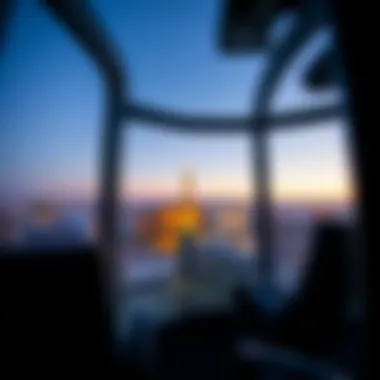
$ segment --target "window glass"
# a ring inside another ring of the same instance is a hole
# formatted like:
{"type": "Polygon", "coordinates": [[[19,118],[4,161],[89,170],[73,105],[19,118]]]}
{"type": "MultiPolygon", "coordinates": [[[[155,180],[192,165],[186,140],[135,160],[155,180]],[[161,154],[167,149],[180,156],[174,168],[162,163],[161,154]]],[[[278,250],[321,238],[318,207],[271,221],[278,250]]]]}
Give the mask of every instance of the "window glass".
{"type": "Polygon", "coordinates": [[[94,216],[94,204],[97,188],[96,184],[97,178],[100,122],[103,110],[100,81],[93,65],[70,35],[36,2],[17,2],[0,65],[0,123],[2,127],[0,133],[0,235],[1,244],[28,246],[77,244],[91,241],[91,228],[94,216]]]}
{"type": "Polygon", "coordinates": [[[295,290],[311,257],[313,232],[317,224],[322,221],[337,220],[345,224],[351,225],[354,221],[354,211],[352,177],[349,152],[347,148],[346,125],[342,119],[335,122],[322,125],[312,125],[307,129],[301,130],[276,132],[271,135],[270,143],[272,171],[271,175],[274,204],[274,240],[276,264],[275,275],[279,286],[283,291],[291,292],[295,290]]]}
{"type": "Polygon", "coordinates": [[[126,305],[121,319],[124,326],[136,312],[159,318],[163,315],[173,315],[180,307],[190,306],[195,309],[226,306],[230,303],[231,291],[238,284],[252,280],[254,263],[256,254],[250,220],[252,200],[250,140],[248,135],[227,136],[223,135],[201,136],[162,131],[139,124],[133,124],[125,131],[120,224],[120,251],[119,260],[121,292],[120,303],[126,305]]]}

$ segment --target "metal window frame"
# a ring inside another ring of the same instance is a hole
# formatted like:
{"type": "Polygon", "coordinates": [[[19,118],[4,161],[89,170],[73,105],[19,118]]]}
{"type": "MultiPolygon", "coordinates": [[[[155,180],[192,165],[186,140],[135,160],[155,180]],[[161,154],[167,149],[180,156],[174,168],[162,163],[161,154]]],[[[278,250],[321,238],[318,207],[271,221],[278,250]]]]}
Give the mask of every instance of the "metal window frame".
{"type": "MultiPolygon", "coordinates": [[[[189,115],[134,103],[127,89],[127,81],[126,70],[110,38],[86,0],[42,0],[44,6],[52,12],[74,36],[98,66],[107,90],[106,113],[103,131],[99,207],[100,239],[101,255],[108,270],[113,271],[116,258],[116,216],[121,143],[122,122],[137,120],[171,130],[186,133],[237,133],[246,132],[250,134],[254,145],[256,182],[257,188],[256,206],[258,211],[258,239],[260,244],[261,270],[263,281],[269,280],[271,271],[271,237],[269,177],[267,135],[270,130],[282,128],[292,128],[312,123],[329,120],[343,115],[344,109],[342,105],[324,107],[305,111],[274,114],[268,113],[270,101],[289,62],[297,53],[313,32],[327,20],[318,0],[309,2],[294,30],[284,43],[271,52],[271,59],[259,87],[258,100],[252,107],[253,111],[251,115],[244,116],[234,115],[220,117],[204,115],[189,115]]],[[[108,271],[108,280],[112,279],[112,274],[108,271]]]]}
{"type": "Polygon", "coordinates": [[[13,13],[15,4],[14,4],[13,0],[2,0],[0,3],[0,53],[2,53],[3,46],[5,41],[5,38],[9,22],[10,22],[12,14],[13,13]]]}

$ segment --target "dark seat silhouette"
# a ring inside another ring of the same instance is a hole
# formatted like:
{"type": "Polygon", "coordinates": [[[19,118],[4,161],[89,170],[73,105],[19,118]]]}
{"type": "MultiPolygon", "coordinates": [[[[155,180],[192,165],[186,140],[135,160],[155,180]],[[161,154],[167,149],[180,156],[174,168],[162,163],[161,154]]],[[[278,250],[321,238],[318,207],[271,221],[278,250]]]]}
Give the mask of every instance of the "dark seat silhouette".
{"type": "Polygon", "coordinates": [[[108,346],[106,312],[102,297],[102,285],[96,251],[91,247],[81,247],[77,249],[22,250],[0,254],[0,298],[1,312],[0,319],[1,349],[3,362],[12,365],[12,371],[28,366],[28,371],[47,371],[51,368],[72,368],[80,366],[88,370],[105,361],[108,354],[108,346]]]}
{"type": "Polygon", "coordinates": [[[243,291],[238,291],[239,319],[240,330],[245,333],[249,331],[252,336],[268,340],[309,354],[324,355],[334,352],[342,341],[346,330],[346,307],[348,284],[348,275],[347,266],[349,251],[348,241],[349,229],[340,223],[331,221],[320,223],[315,229],[312,260],[309,267],[309,271],[300,287],[300,291],[286,303],[281,312],[272,317],[268,315],[243,291]]]}
{"type": "Polygon", "coordinates": [[[158,366],[155,373],[166,379],[178,377],[179,368],[186,368],[186,376],[194,379],[198,366],[193,363],[203,363],[204,371],[208,367],[214,377],[216,369],[220,370],[222,378],[235,378],[238,370],[239,376],[250,378],[254,375],[251,368],[244,368],[234,354],[235,343],[242,337],[250,337],[260,339],[314,356],[328,356],[336,353],[347,332],[345,325],[345,310],[347,278],[346,273],[348,229],[337,223],[330,222],[318,225],[315,232],[314,257],[310,266],[310,273],[306,276],[302,289],[294,299],[290,300],[278,315],[270,317],[248,296],[248,292],[237,291],[235,309],[232,313],[207,313],[203,315],[187,315],[170,324],[158,332],[156,344],[157,360],[158,366]]]}
{"type": "Polygon", "coordinates": [[[182,378],[185,379],[193,379],[199,376],[200,368],[202,368],[202,378],[209,378],[228,379],[232,368],[234,334],[234,330],[230,316],[226,313],[210,312],[204,314],[200,313],[188,314],[177,319],[158,331],[156,341],[155,373],[158,377],[166,380],[182,378]]]}

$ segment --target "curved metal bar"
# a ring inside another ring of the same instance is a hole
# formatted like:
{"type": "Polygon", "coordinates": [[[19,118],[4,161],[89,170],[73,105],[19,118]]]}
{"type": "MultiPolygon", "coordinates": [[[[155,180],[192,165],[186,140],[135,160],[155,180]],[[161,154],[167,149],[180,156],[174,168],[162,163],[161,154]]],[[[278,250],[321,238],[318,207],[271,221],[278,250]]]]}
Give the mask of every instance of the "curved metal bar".
{"type": "MultiPolygon", "coordinates": [[[[120,135],[121,131],[120,124],[123,117],[122,106],[124,102],[124,77],[120,58],[116,55],[116,49],[112,48],[111,40],[104,29],[86,0],[43,0],[44,5],[69,29],[97,64],[106,83],[106,109],[105,122],[101,144],[101,161],[99,211],[99,234],[100,256],[106,291],[106,300],[107,310],[115,310],[115,289],[116,241],[116,225],[118,184],[119,175],[118,171],[120,163],[121,140],[120,135]]],[[[109,315],[109,327],[113,326],[113,317],[109,315]]]]}
{"type": "Polygon", "coordinates": [[[247,129],[248,123],[248,118],[236,115],[227,116],[194,115],[162,109],[152,106],[147,106],[135,103],[130,105],[125,105],[125,114],[132,120],[161,126],[174,131],[183,132],[230,132],[241,131],[247,129]]]}
{"type": "MultiPolygon", "coordinates": [[[[251,131],[255,131],[255,127],[260,122],[258,118],[252,118],[234,115],[219,116],[201,115],[192,116],[184,113],[177,113],[167,110],[136,104],[124,106],[124,112],[130,120],[161,126],[161,127],[174,132],[193,133],[238,133],[251,131]]],[[[321,108],[299,111],[284,112],[277,115],[273,115],[267,116],[267,124],[271,129],[276,130],[284,128],[294,128],[302,126],[306,124],[329,121],[343,115],[343,107],[339,105],[334,105],[321,108]]]]}
{"type": "Polygon", "coordinates": [[[102,26],[95,13],[86,0],[42,0],[42,3],[72,32],[75,37],[92,57],[102,72],[106,79],[107,83],[113,90],[121,94],[123,89],[124,81],[123,71],[120,58],[117,53],[117,49],[113,46],[111,38],[109,38],[106,31],[102,26]]]}
{"type": "Polygon", "coordinates": [[[111,241],[115,228],[114,224],[117,182],[118,148],[119,143],[118,138],[120,131],[119,126],[123,116],[122,107],[124,100],[123,94],[124,90],[124,79],[121,60],[116,53],[116,49],[112,47],[111,40],[104,29],[86,0],[43,0],[44,5],[53,12],[56,16],[74,35],[100,68],[107,85],[106,102],[106,121],[102,143],[102,167],[100,216],[102,240],[111,241]]]}
{"type": "Polygon", "coordinates": [[[314,2],[311,4],[305,4],[300,15],[298,22],[290,34],[286,41],[275,48],[270,57],[270,61],[266,71],[263,75],[263,80],[257,94],[257,103],[253,105],[253,115],[258,118],[258,123],[252,124],[253,142],[254,150],[253,148],[255,171],[255,183],[257,187],[256,194],[256,210],[252,226],[256,226],[260,253],[259,260],[259,273],[261,277],[261,283],[265,286],[271,284],[272,264],[272,225],[273,227],[271,204],[269,151],[267,133],[270,126],[268,117],[268,113],[273,94],[277,87],[289,63],[312,35],[321,23],[320,18],[315,14],[314,2]]]}
{"type": "Polygon", "coordinates": [[[267,67],[266,71],[262,75],[263,80],[255,97],[257,97],[257,102],[252,112],[256,115],[266,117],[272,96],[278,85],[278,84],[290,62],[299,51],[312,36],[316,29],[322,25],[318,17],[316,17],[314,8],[310,6],[304,10],[304,14],[300,15],[298,24],[294,27],[286,41],[271,52],[269,65],[267,67]]]}

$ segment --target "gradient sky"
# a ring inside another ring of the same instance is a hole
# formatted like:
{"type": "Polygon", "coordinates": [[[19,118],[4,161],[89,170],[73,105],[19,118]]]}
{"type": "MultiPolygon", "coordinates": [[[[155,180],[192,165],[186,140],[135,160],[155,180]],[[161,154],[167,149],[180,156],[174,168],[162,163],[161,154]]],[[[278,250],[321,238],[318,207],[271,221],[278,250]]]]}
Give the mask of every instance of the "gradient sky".
{"type": "MultiPolygon", "coordinates": [[[[97,189],[101,123],[103,115],[103,85],[93,64],[61,26],[35,1],[19,1],[0,65],[0,179],[0,194],[21,197],[49,194],[59,197],[92,197],[97,189]]],[[[123,1],[95,0],[94,4],[118,47],[128,72],[128,91],[134,99],[181,110],[217,113],[248,113],[265,63],[265,53],[255,57],[231,58],[223,56],[215,49],[220,0],[135,0],[123,1]]],[[[185,135],[154,129],[148,125],[132,124],[124,132],[123,191],[138,196],[172,195],[177,191],[179,173],[186,168],[193,169],[197,176],[200,194],[210,196],[246,196],[250,191],[253,173],[250,142],[245,135],[210,137],[185,135]]],[[[349,188],[348,166],[343,119],[323,125],[319,124],[298,132],[276,132],[271,138],[274,192],[278,198],[345,198],[349,188]]],[[[340,95],[334,90],[320,95],[305,91],[300,84],[300,72],[328,41],[328,33],[322,30],[310,43],[291,67],[273,103],[274,110],[304,107],[336,101],[340,95]]],[[[276,43],[288,30],[292,20],[291,16],[278,21],[272,29],[272,43],[276,43]]]]}

